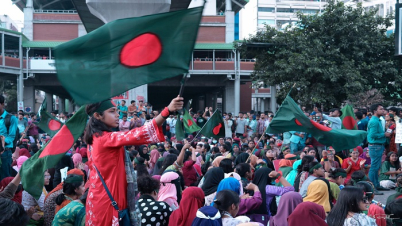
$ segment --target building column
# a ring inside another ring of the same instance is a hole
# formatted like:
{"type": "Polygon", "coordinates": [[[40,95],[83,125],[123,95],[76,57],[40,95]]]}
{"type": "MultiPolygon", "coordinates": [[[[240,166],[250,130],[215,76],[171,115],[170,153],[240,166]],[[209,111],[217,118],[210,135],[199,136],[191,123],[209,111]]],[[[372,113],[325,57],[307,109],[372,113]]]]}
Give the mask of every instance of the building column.
{"type": "Polygon", "coordinates": [[[34,86],[26,86],[22,89],[24,89],[23,96],[24,108],[27,107],[31,107],[33,113],[34,112],[36,111],[35,107],[36,103],[35,96],[35,90],[34,86]]]}
{"type": "Polygon", "coordinates": [[[264,113],[265,111],[265,98],[261,98],[260,102],[261,106],[260,104],[260,109],[261,113],[264,113]]]}
{"type": "Polygon", "coordinates": [[[33,0],[27,0],[26,4],[26,8],[23,9],[24,15],[24,27],[23,32],[26,37],[30,40],[33,40],[33,14],[34,10],[33,5],[33,0]]]}
{"type": "Polygon", "coordinates": [[[275,115],[277,108],[276,110],[277,105],[276,100],[276,86],[271,86],[270,91],[271,89],[271,98],[270,105],[270,109],[275,115]]]}
{"type": "Polygon", "coordinates": [[[234,116],[238,114],[238,112],[235,112],[234,103],[234,83],[232,80],[228,80],[225,84],[224,105],[224,111],[228,113],[232,113],[233,115],[234,116]]]}
{"type": "Polygon", "coordinates": [[[240,61],[240,55],[239,51],[236,51],[235,58],[235,72],[234,91],[234,114],[237,116],[240,110],[240,61]]]}
{"type": "Polygon", "coordinates": [[[49,112],[49,113],[53,111],[53,94],[49,93],[45,93],[46,100],[47,104],[47,112],[49,112]]]}
{"type": "Polygon", "coordinates": [[[74,106],[72,100],[68,100],[67,107],[66,111],[70,114],[74,111],[74,106]]]}
{"type": "Polygon", "coordinates": [[[60,97],[58,97],[59,99],[58,108],[60,113],[61,112],[65,112],[65,99],[60,97]]]}

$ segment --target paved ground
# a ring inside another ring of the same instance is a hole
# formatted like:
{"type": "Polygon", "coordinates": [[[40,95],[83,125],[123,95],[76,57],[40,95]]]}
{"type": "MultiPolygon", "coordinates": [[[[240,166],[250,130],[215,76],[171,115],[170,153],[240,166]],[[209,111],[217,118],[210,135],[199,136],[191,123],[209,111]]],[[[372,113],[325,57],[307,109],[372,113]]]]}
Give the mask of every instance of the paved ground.
{"type": "Polygon", "coordinates": [[[383,195],[376,195],[374,198],[375,201],[378,201],[384,204],[386,203],[387,198],[391,195],[395,193],[395,190],[390,189],[392,190],[388,191],[380,191],[385,194],[383,195]]]}

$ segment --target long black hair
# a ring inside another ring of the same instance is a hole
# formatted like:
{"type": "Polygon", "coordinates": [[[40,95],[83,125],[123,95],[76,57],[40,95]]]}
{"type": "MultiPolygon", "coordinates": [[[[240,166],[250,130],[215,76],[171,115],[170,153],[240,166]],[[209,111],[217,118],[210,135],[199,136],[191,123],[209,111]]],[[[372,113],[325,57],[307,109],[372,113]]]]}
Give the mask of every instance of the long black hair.
{"type": "Polygon", "coordinates": [[[299,175],[302,171],[304,171],[308,172],[310,168],[309,167],[309,163],[313,162],[314,161],[314,157],[313,156],[305,155],[302,159],[302,161],[300,165],[299,165],[297,169],[299,175]]]}
{"type": "MultiPolygon", "coordinates": [[[[99,120],[94,117],[90,117],[90,118],[86,126],[84,133],[84,142],[87,144],[92,145],[93,141],[93,136],[97,137],[101,136],[104,131],[111,132],[112,130],[104,123],[100,120],[99,120]]],[[[92,104],[86,106],[86,113],[91,116],[101,104],[101,102],[92,104]]],[[[98,115],[103,116],[103,112],[98,115]]]]}
{"type": "Polygon", "coordinates": [[[385,160],[386,161],[387,161],[393,166],[397,169],[401,168],[400,167],[400,163],[399,159],[398,159],[394,162],[393,163],[390,159],[391,155],[395,154],[398,158],[398,156],[395,152],[389,152],[386,157],[385,160]]]}
{"type": "Polygon", "coordinates": [[[330,226],[343,226],[344,224],[345,219],[347,218],[348,212],[358,213],[362,212],[361,211],[359,207],[360,202],[363,201],[363,196],[364,194],[363,189],[356,187],[344,187],[346,188],[342,189],[338,197],[337,201],[335,205],[330,212],[327,217],[327,224],[330,226]]]}
{"type": "Polygon", "coordinates": [[[233,163],[231,159],[228,159],[226,158],[224,159],[220,162],[219,167],[223,169],[225,173],[229,173],[233,172],[233,163]]]}
{"type": "Polygon", "coordinates": [[[177,159],[177,156],[174,154],[168,154],[164,159],[162,165],[162,166],[158,175],[162,175],[163,173],[166,170],[167,166],[168,168],[171,164],[172,166],[177,159]]]}

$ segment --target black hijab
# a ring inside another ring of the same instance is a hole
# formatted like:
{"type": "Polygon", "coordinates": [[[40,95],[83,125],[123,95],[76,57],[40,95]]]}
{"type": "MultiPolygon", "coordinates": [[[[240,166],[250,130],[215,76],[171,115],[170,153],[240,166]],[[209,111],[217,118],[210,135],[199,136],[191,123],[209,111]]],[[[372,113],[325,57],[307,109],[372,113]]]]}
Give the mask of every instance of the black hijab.
{"type": "MultiPolygon", "coordinates": [[[[252,182],[256,185],[257,185],[261,193],[262,198],[262,202],[259,208],[251,211],[248,213],[257,214],[266,214],[268,213],[267,209],[266,198],[266,187],[267,185],[271,185],[271,178],[268,176],[272,169],[265,167],[263,167],[255,171],[254,178],[252,182]]],[[[276,203],[275,198],[271,201],[276,203]]]]}
{"type": "Polygon", "coordinates": [[[235,166],[241,163],[245,163],[249,156],[249,154],[247,153],[242,153],[238,155],[235,160],[235,166]]]}
{"type": "Polygon", "coordinates": [[[150,155],[148,153],[144,154],[143,151],[144,148],[148,146],[145,145],[141,145],[139,148],[138,152],[139,152],[140,157],[144,158],[147,162],[148,161],[150,160],[150,155]]]}
{"type": "Polygon", "coordinates": [[[220,182],[220,181],[224,179],[224,172],[222,168],[218,167],[208,170],[204,177],[205,178],[204,182],[202,186],[202,190],[204,191],[205,196],[212,194],[217,191],[218,186],[220,182]]]}

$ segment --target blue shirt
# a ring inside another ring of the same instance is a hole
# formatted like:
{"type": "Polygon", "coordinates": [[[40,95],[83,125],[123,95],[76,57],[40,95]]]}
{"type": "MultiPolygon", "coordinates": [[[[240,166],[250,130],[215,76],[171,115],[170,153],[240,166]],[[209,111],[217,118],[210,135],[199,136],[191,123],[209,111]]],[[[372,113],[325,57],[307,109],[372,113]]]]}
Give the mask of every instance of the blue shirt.
{"type": "Polygon", "coordinates": [[[386,141],[385,132],[383,128],[382,124],[379,118],[373,115],[370,120],[368,124],[368,128],[367,129],[368,133],[367,138],[368,143],[373,144],[384,144],[386,141]]]}
{"type": "Polygon", "coordinates": [[[3,114],[0,117],[0,135],[4,136],[5,138],[5,148],[13,148],[13,142],[15,138],[18,122],[17,118],[14,116],[11,117],[10,122],[9,132],[7,134],[7,127],[6,127],[4,118],[8,113],[4,110],[3,114]]]}
{"type": "Polygon", "coordinates": [[[126,106],[120,106],[122,105],[118,106],[119,111],[120,109],[119,115],[120,113],[119,118],[120,119],[122,119],[124,114],[125,115],[127,116],[128,107],[126,106]],[[126,113],[123,113],[124,110],[126,113]]]}
{"type": "Polygon", "coordinates": [[[327,121],[331,122],[331,128],[334,129],[341,129],[342,123],[342,122],[340,118],[341,117],[331,117],[327,115],[323,114],[323,119],[325,120],[329,120],[327,121]]]}

